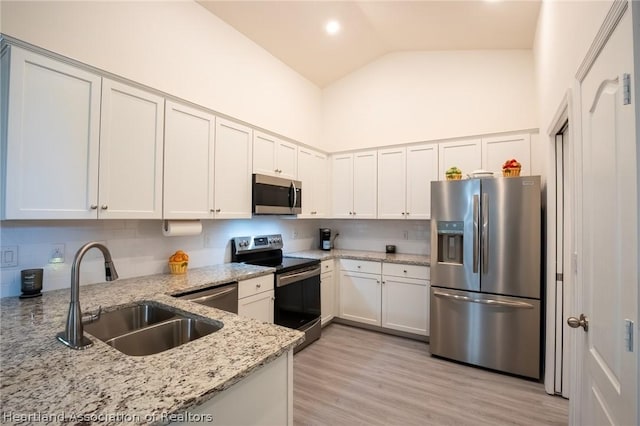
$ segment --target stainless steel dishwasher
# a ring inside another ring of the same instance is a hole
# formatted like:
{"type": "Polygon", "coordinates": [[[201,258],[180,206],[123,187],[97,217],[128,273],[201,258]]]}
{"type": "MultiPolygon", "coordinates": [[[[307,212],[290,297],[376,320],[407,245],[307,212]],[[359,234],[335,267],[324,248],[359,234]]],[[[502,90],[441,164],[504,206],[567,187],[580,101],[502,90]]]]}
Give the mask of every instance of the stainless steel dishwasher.
{"type": "Polygon", "coordinates": [[[187,300],[192,302],[238,314],[238,282],[233,282],[213,287],[207,288],[187,293],[184,293],[174,296],[183,300],[187,300]]]}

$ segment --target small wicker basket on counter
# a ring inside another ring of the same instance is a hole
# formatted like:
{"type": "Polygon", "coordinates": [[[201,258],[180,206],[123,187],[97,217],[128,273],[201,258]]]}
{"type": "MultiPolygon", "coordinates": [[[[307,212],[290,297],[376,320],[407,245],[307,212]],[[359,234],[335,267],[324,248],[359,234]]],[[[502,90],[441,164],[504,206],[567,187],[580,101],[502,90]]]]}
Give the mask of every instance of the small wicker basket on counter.
{"type": "Polygon", "coordinates": [[[504,168],[502,169],[503,177],[515,177],[520,176],[521,168],[522,167],[519,167],[515,168],[504,168]]]}
{"type": "Polygon", "coordinates": [[[185,274],[187,270],[188,264],[188,262],[168,262],[169,266],[170,273],[173,274],[179,275],[180,274],[185,274]]]}

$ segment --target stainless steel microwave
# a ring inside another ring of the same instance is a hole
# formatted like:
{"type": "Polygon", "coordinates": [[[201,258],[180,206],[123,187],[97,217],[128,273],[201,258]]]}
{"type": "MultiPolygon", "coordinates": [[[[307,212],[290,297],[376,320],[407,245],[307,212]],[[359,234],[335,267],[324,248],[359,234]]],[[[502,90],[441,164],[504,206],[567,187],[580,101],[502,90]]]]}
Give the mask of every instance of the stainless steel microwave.
{"type": "Polygon", "coordinates": [[[289,215],[301,213],[302,189],[302,185],[300,181],[258,174],[253,174],[252,185],[252,210],[254,214],[259,215],[273,214],[278,215],[289,215]]]}

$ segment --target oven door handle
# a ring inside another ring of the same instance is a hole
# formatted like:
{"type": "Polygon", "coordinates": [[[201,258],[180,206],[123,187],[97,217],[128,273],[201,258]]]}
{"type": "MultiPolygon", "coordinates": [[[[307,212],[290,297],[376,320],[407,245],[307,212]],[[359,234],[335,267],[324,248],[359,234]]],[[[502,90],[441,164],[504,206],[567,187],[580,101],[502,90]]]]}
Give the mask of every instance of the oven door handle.
{"type": "Polygon", "coordinates": [[[319,276],[321,270],[320,265],[312,269],[306,270],[298,273],[277,275],[276,287],[281,287],[299,281],[316,276],[319,276]]]}

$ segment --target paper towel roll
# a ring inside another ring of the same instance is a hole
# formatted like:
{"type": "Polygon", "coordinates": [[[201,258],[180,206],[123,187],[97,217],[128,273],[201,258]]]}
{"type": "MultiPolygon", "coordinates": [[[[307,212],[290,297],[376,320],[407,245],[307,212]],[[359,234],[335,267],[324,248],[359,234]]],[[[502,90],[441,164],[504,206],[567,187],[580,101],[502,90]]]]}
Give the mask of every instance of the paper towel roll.
{"type": "Polygon", "coordinates": [[[164,220],[163,223],[163,236],[185,236],[196,235],[201,234],[202,230],[202,223],[198,220],[164,220]]]}

